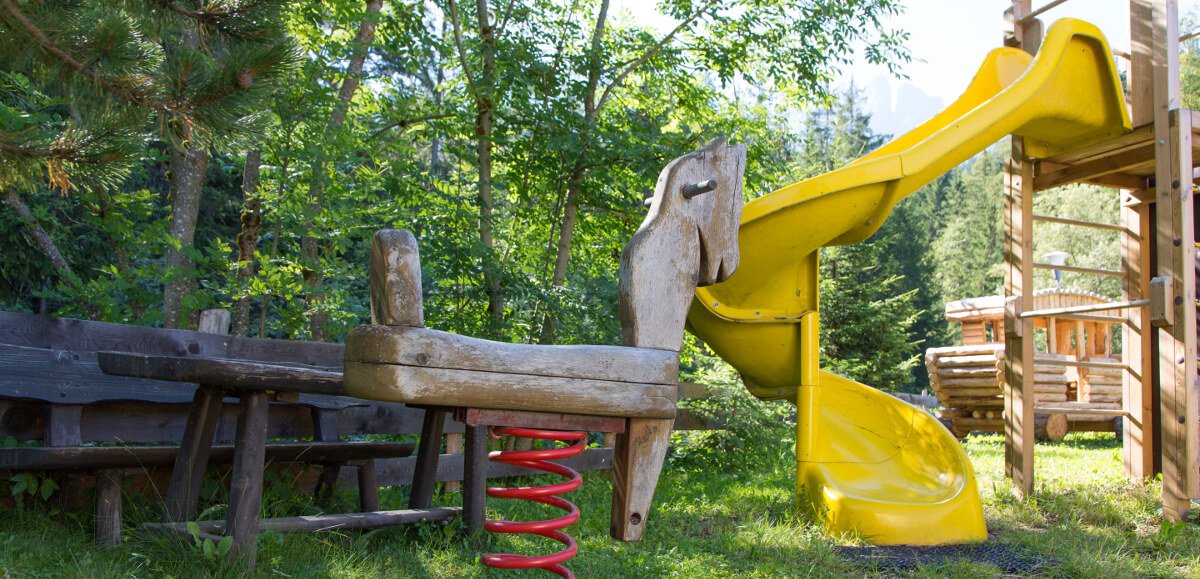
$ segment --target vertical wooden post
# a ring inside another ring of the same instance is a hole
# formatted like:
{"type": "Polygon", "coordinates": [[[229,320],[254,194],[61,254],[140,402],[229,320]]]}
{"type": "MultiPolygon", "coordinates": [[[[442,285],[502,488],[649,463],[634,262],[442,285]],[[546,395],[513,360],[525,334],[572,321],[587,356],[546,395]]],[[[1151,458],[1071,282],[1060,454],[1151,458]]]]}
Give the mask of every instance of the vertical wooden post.
{"type": "MultiPolygon", "coordinates": [[[[446,454],[461,454],[463,451],[463,433],[446,433],[445,438],[445,450],[446,454]]],[[[443,483],[443,493],[449,493],[459,492],[461,485],[461,481],[447,481],[443,483]]]]}
{"type": "Polygon", "coordinates": [[[78,446],[82,444],[81,429],[81,419],[83,406],[76,404],[50,404],[47,408],[46,423],[43,443],[47,446],[57,447],[68,446],[78,446]]]}
{"type": "MultiPolygon", "coordinates": [[[[1004,208],[1006,226],[1005,263],[1005,294],[1008,298],[1005,310],[1005,361],[1004,414],[1006,450],[1005,457],[1005,473],[1013,479],[1015,493],[1022,498],[1033,491],[1033,459],[1035,435],[1034,419],[1033,324],[1031,318],[1019,318],[1017,313],[1034,310],[1033,298],[1032,241],[1033,190],[1032,165],[1026,157],[1022,138],[1013,136],[1011,157],[1006,168],[1006,182],[1004,208]]],[[[1031,0],[1013,0],[1011,10],[1014,25],[1009,43],[1022,47],[1025,31],[1019,20],[1031,11],[1031,0]]]]}
{"type": "MultiPolygon", "coordinates": [[[[1152,356],[1152,341],[1154,333],[1143,308],[1125,308],[1126,319],[1122,327],[1122,361],[1126,368],[1123,374],[1123,391],[1124,409],[1128,414],[1122,419],[1123,461],[1127,476],[1140,479],[1153,476],[1155,459],[1153,391],[1155,368],[1152,356]]],[[[1147,299],[1151,274],[1149,242],[1152,238],[1149,204],[1142,202],[1136,193],[1122,192],[1121,222],[1126,231],[1122,234],[1122,259],[1125,276],[1122,281],[1124,300],[1147,299]]]]}
{"type": "Polygon", "coordinates": [[[230,564],[239,563],[243,569],[252,571],[255,567],[257,547],[256,542],[259,524],[265,459],[265,449],[268,421],[269,395],[264,392],[246,392],[241,393],[241,414],[238,421],[236,444],[230,485],[226,532],[233,537],[233,543],[227,557],[230,564]]]}
{"type": "Polygon", "coordinates": [[[464,478],[464,487],[462,500],[463,508],[462,516],[470,532],[482,531],[486,510],[486,483],[488,471],[487,444],[487,426],[466,424],[465,429],[464,478]]]}
{"type": "Polygon", "coordinates": [[[1191,506],[1191,497],[1200,495],[1200,475],[1197,471],[1197,410],[1196,375],[1195,246],[1191,147],[1192,121],[1190,112],[1181,110],[1179,87],[1178,9],[1176,0],[1155,0],[1153,6],[1154,44],[1152,50],[1155,129],[1158,275],[1171,279],[1174,301],[1174,324],[1158,330],[1163,479],[1163,518],[1176,521],[1185,518],[1191,506]]]}
{"type": "Polygon", "coordinates": [[[430,507],[437,474],[438,462],[440,456],[442,436],[444,431],[445,410],[437,408],[425,408],[421,435],[419,443],[413,481],[410,490],[409,509],[422,509],[430,507]]]}
{"type": "Polygon", "coordinates": [[[97,472],[96,477],[95,495],[96,505],[95,536],[98,543],[105,545],[117,545],[121,543],[122,511],[121,482],[123,478],[123,472],[118,469],[105,469],[97,472]]]}
{"type": "Polygon", "coordinates": [[[218,389],[201,385],[195,392],[185,427],[180,449],[173,469],[166,496],[164,518],[165,522],[178,522],[191,520],[196,514],[199,495],[207,465],[218,418],[222,410],[223,393],[218,389]]]}

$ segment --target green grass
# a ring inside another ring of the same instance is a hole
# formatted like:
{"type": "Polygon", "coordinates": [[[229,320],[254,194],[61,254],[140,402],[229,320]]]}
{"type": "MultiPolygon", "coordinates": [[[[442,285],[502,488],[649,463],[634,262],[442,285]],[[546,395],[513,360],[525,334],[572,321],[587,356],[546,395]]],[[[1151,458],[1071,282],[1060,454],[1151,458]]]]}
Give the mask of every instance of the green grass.
{"type": "MultiPolygon", "coordinates": [[[[793,511],[793,458],[788,428],[776,427],[753,433],[756,444],[766,435],[778,437],[775,447],[751,449],[740,463],[719,451],[750,441],[737,433],[705,436],[679,444],[661,481],[645,540],[638,544],[622,544],[607,538],[609,485],[604,473],[588,473],[583,488],[570,496],[582,508],[582,521],[570,529],[580,543],[580,553],[569,565],[580,577],[752,577],[889,575],[887,570],[861,566],[839,558],[836,546],[855,542],[853,538],[829,538],[793,511]]],[[[964,443],[975,464],[992,540],[1024,548],[1058,564],[1038,571],[1043,575],[1069,577],[1200,576],[1200,525],[1161,525],[1157,483],[1129,482],[1122,476],[1119,445],[1110,434],[1071,434],[1063,443],[1039,445],[1037,452],[1038,485],[1032,498],[1017,502],[1002,474],[1003,446],[999,435],[971,437],[964,443]]],[[[540,577],[542,572],[486,573],[476,562],[481,553],[499,550],[527,553],[547,553],[553,546],[540,540],[467,535],[458,522],[448,526],[422,525],[363,533],[327,533],[307,535],[264,534],[259,541],[259,576],[540,577]]],[[[126,522],[126,544],[113,548],[96,547],[90,540],[91,516],[85,511],[57,514],[36,506],[0,512],[0,577],[121,576],[219,576],[231,573],[194,546],[137,532],[136,523],[153,518],[157,507],[146,500],[131,500],[126,522]]],[[[1000,576],[997,567],[953,560],[908,572],[916,576],[1000,576]]],[[[265,506],[270,515],[314,512],[306,497],[292,496],[278,483],[265,506]]],[[[537,517],[538,507],[493,499],[488,506],[509,519],[537,517]]],[[[400,508],[407,498],[401,488],[384,492],[384,508],[400,508]]],[[[219,515],[223,505],[215,502],[210,514],[219,515]]],[[[348,507],[352,496],[339,497],[348,507]]],[[[451,505],[457,496],[443,497],[451,505]]]]}

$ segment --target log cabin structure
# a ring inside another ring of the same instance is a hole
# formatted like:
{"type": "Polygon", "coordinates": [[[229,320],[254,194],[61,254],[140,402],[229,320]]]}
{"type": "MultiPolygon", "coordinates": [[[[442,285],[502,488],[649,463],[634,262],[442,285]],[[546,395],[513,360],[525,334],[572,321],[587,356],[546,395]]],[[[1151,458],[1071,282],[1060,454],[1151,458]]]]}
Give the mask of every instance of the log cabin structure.
{"type": "MultiPolygon", "coordinates": [[[[1043,335],[1034,357],[1034,396],[1036,404],[1055,407],[1055,412],[1035,412],[1035,434],[1037,439],[1060,440],[1070,431],[1120,431],[1120,421],[1111,416],[1088,414],[1092,410],[1118,410],[1122,408],[1121,372],[1113,355],[1112,338],[1114,327],[1121,321],[1096,319],[1061,320],[1053,316],[1033,317],[1033,327],[1043,335]],[[1076,362],[1094,364],[1087,366],[1070,365],[1076,362]]],[[[972,431],[1003,432],[1004,303],[1006,298],[999,295],[964,299],[947,303],[944,309],[947,321],[961,324],[962,345],[929,349],[926,354],[926,365],[932,387],[944,408],[941,415],[955,435],[961,438],[972,431]]],[[[1049,288],[1035,292],[1034,304],[1037,311],[1084,307],[1106,307],[1111,301],[1091,292],[1068,288],[1049,288]]]]}
{"type": "MultiPolygon", "coordinates": [[[[1027,496],[1033,490],[1034,417],[1055,407],[1035,400],[1034,319],[1052,316],[1055,320],[1120,322],[1124,350],[1119,362],[1074,361],[1073,368],[1120,371],[1123,403],[1120,409],[1090,409],[1085,415],[1122,418],[1125,470],[1130,477],[1145,478],[1162,472],[1164,519],[1183,520],[1200,494],[1200,394],[1197,388],[1196,227],[1194,184],[1200,115],[1183,107],[1180,94],[1179,19],[1178,0],[1129,0],[1130,48],[1113,56],[1128,62],[1127,96],[1132,130],[1103,142],[1041,158],[1028,156],[1025,139],[1014,136],[1005,179],[1005,220],[1004,397],[1005,469],[1018,496],[1027,496]],[[1056,266],[1035,261],[1032,249],[1039,221],[1114,230],[1121,234],[1121,268],[1116,270],[1056,266]],[[1078,181],[1116,187],[1121,199],[1120,225],[1101,224],[1033,214],[1033,198],[1040,191],[1078,181]],[[1038,309],[1033,270],[1057,268],[1090,275],[1119,277],[1123,283],[1123,300],[1104,306],[1038,309]]],[[[1005,44],[1036,53],[1044,27],[1038,17],[1067,0],[1053,0],[1035,10],[1031,0],[1014,0],[1006,13],[1005,44]]]]}

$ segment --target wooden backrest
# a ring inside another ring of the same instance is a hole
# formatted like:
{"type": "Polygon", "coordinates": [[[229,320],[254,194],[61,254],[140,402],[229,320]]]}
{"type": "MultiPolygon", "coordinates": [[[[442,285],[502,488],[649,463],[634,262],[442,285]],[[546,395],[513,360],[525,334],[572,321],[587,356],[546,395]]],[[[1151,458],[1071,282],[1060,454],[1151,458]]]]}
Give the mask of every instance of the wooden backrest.
{"type": "MultiPolygon", "coordinates": [[[[619,309],[625,346],[678,351],[681,345],[686,316],[695,288],[720,282],[732,275],[738,264],[737,234],[741,216],[745,145],[728,146],[724,139],[715,140],[700,150],[674,160],[662,170],[646,218],[623,251],[619,275],[619,309]]],[[[383,325],[417,327],[423,326],[419,253],[415,238],[408,231],[387,229],[378,231],[372,241],[370,263],[372,323],[383,325]]]]}
{"type": "Polygon", "coordinates": [[[724,139],[717,139],[700,150],[674,160],[661,171],[647,217],[623,251],[620,270],[619,308],[623,332],[623,343],[628,346],[678,351],[681,345],[687,313],[696,287],[719,283],[732,275],[739,262],[737,237],[743,203],[742,186],[746,150],[744,145],[729,147],[724,139]]]}

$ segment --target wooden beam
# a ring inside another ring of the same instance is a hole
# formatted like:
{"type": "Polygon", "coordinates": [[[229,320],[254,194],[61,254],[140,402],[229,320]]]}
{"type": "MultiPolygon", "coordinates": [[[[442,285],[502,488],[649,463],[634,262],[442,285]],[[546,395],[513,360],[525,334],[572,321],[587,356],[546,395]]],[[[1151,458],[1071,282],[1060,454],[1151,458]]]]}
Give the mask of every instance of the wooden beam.
{"type": "MultiPolygon", "coordinates": [[[[420,521],[443,522],[459,516],[461,509],[457,507],[439,507],[427,509],[409,509],[403,510],[272,518],[259,521],[258,530],[280,532],[311,532],[329,530],[368,529],[415,523],[420,521]]],[[[147,530],[172,532],[188,534],[186,523],[149,523],[142,526],[147,530]]],[[[222,534],[227,530],[225,521],[201,521],[197,523],[201,532],[214,535],[222,534]]]]}
{"type": "Polygon", "coordinates": [[[1034,190],[1038,191],[1080,181],[1084,181],[1126,171],[1130,168],[1154,160],[1154,148],[1146,146],[1133,149],[1122,153],[1068,166],[1060,170],[1041,174],[1034,179],[1034,190]]]}
{"type": "Polygon", "coordinates": [[[1189,111],[1181,111],[1178,48],[1178,8],[1176,0],[1153,0],[1153,114],[1155,131],[1156,171],[1158,275],[1170,279],[1175,300],[1174,323],[1158,330],[1160,394],[1163,476],[1163,517],[1174,522],[1186,518],[1191,507],[1191,497],[1197,495],[1195,386],[1196,382],[1196,311],[1191,301],[1195,296],[1195,243],[1192,191],[1192,119],[1189,111]]]}
{"type": "MultiPolygon", "coordinates": [[[[1024,139],[1013,136],[1011,155],[1006,167],[1004,208],[1005,222],[1005,294],[1008,300],[1005,310],[1005,348],[1003,401],[1004,407],[1005,473],[1013,479],[1014,492],[1019,498],[1029,496],[1033,491],[1035,428],[1034,399],[1034,332],[1032,319],[1017,317],[1020,312],[1034,309],[1032,216],[1033,212],[1033,164],[1025,154],[1024,139]]],[[[1012,13],[1015,23],[1031,12],[1031,0],[1013,0],[1012,13]]],[[[1024,27],[1019,24],[1015,26],[1017,46],[1023,41],[1024,27]]]]}
{"type": "Polygon", "coordinates": [[[1121,232],[1127,232],[1126,226],[1119,224],[1111,224],[1094,222],[1078,220],[1053,216],[1035,214],[1033,218],[1035,222],[1045,222],[1091,228],[1116,231],[1121,232]]]}
{"type": "MultiPolygon", "coordinates": [[[[1126,413],[1122,429],[1124,469],[1128,477],[1139,479],[1153,477],[1156,451],[1153,401],[1154,369],[1152,350],[1154,332],[1146,311],[1140,308],[1126,310],[1126,319],[1122,327],[1122,363],[1118,365],[1123,367],[1123,395],[1126,413]]],[[[1121,196],[1142,201],[1137,203],[1122,203],[1120,211],[1122,225],[1125,231],[1121,234],[1122,269],[1125,273],[1122,282],[1123,299],[1128,301],[1146,299],[1149,295],[1151,272],[1151,248],[1153,243],[1151,223],[1151,206],[1144,201],[1154,199],[1153,193],[1143,190],[1124,190],[1121,196]]],[[[1142,28],[1137,24],[1132,24],[1133,32],[1142,28]]]]}
{"type": "Polygon", "coordinates": [[[1048,264],[1049,263],[1032,263],[1031,265],[1034,269],[1053,270],[1058,270],[1071,272],[1098,275],[1115,276],[1124,276],[1124,272],[1119,270],[1113,270],[1072,266],[1048,264]]]}

